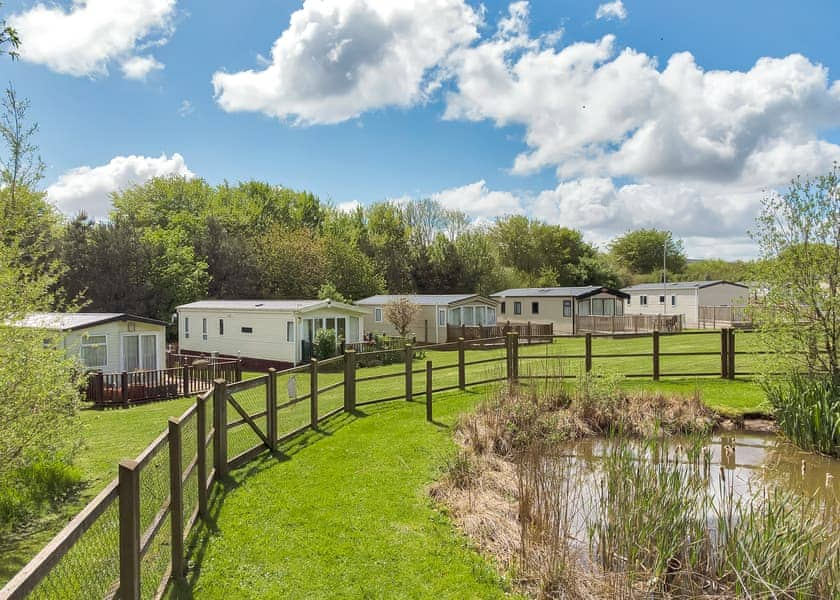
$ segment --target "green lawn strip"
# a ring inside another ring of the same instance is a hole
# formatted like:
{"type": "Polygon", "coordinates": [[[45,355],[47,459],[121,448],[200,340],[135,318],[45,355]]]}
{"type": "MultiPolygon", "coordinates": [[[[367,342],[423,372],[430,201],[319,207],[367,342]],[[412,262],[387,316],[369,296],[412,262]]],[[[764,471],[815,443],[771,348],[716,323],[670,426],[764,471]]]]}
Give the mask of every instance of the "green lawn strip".
{"type": "Polygon", "coordinates": [[[5,583],[46,545],[67,523],[76,514],[117,475],[117,465],[120,460],[135,457],[166,428],[167,419],[171,416],[180,416],[194,401],[193,397],[142,405],[126,409],[95,410],[89,409],[80,411],[80,426],[82,430],[83,445],[76,457],[76,464],[82,472],[85,486],[77,496],[22,530],[5,536],[0,542],[0,585],[5,583]]]}
{"type": "Polygon", "coordinates": [[[474,552],[427,496],[427,486],[439,476],[440,466],[454,449],[451,428],[458,414],[471,409],[484,394],[472,392],[439,395],[435,402],[436,424],[425,423],[423,404],[399,401],[361,410],[358,416],[338,415],[325,424],[323,433],[308,434],[289,443],[280,459],[267,456],[233,473],[216,515],[215,530],[201,547],[190,586],[170,591],[173,597],[230,598],[504,598],[504,584],[492,564],[474,552]]]}

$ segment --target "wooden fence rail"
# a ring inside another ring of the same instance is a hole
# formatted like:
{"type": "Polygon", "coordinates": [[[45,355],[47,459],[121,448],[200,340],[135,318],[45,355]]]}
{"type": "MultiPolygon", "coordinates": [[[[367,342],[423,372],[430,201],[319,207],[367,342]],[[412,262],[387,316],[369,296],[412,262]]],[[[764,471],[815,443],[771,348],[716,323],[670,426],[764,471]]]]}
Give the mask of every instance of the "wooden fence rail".
{"type": "MultiPolygon", "coordinates": [[[[197,396],[196,401],[134,460],[119,463],[118,477],[84,508],[56,537],[0,591],[0,600],[22,599],[31,593],[44,597],[123,598],[162,597],[170,582],[183,578],[191,546],[185,542],[199,520],[208,517],[209,498],[217,482],[234,468],[267,451],[280,451],[280,444],[307,430],[317,430],[324,421],[339,413],[354,413],[361,406],[395,400],[411,401],[415,397],[425,403],[427,421],[433,421],[434,395],[444,391],[491,384],[514,384],[532,379],[569,378],[563,373],[520,374],[520,366],[534,360],[549,361],[581,360],[587,373],[603,361],[631,356],[650,358],[650,374],[633,374],[656,379],[680,374],[664,372],[661,358],[671,356],[720,356],[720,369],[714,372],[681,374],[693,376],[717,376],[733,380],[736,375],[736,355],[756,353],[736,351],[734,328],[720,332],[720,350],[700,352],[663,352],[661,341],[670,334],[655,331],[650,335],[651,352],[597,352],[596,333],[583,336],[584,353],[537,356],[520,354],[520,335],[513,331],[503,338],[457,341],[457,362],[435,365],[429,359],[415,369],[416,348],[409,344],[403,348],[404,365],[395,365],[395,372],[371,376],[362,374],[356,351],[348,348],[344,356],[320,363],[316,359],[307,364],[244,381],[230,382],[218,377],[208,391],[197,396]],[[358,398],[358,383],[395,377],[399,394],[358,398]],[[299,377],[310,386],[307,393],[279,401],[282,386],[290,393],[289,379],[299,377]],[[158,556],[168,556],[164,566],[148,557],[158,556]],[[423,389],[414,386],[414,375],[426,375],[417,378],[423,389]]],[[[452,343],[438,347],[452,349],[452,343]]]]}

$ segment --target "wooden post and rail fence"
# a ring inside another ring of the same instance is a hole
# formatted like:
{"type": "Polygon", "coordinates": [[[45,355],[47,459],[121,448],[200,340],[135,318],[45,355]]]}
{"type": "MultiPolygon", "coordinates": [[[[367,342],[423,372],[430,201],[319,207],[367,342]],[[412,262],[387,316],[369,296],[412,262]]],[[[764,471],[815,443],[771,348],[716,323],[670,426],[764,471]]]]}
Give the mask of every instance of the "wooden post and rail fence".
{"type": "Polygon", "coordinates": [[[662,352],[661,341],[665,334],[652,332],[650,353],[622,354],[593,352],[593,333],[583,336],[583,354],[532,356],[519,352],[526,348],[515,331],[494,340],[464,340],[432,347],[405,345],[403,360],[390,372],[365,375],[359,359],[367,355],[349,348],[344,355],[322,361],[316,360],[281,372],[271,369],[266,375],[234,383],[218,377],[179,418],[170,418],[166,430],[135,459],[119,462],[117,475],[42,551],[0,590],[0,600],[22,599],[33,592],[46,597],[122,598],[161,597],[171,582],[184,578],[189,557],[189,540],[198,521],[208,517],[209,498],[218,484],[234,468],[265,452],[282,452],[282,444],[307,430],[317,430],[324,421],[340,413],[355,413],[360,407],[389,401],[423,399],[426,421],[433,421],[433,398],[435,393],[488,384],[514,385],[532,379],[551,378],[547,375],[520,374],[520,365],[533,360],[581,359],[584,372],[591,372],[598,362],[619,356],[648,356],[652,371],[644,376],[655,379],[678,374],[663,372],[661,359],[668,356],[719,355],[720,371],[696,374],[735,379],[735,360],[736,354],[734,329],[721,330],[719,352],[662,352]],[[432,360],[418,361],[417,353],[433,350],[452,351],[456,359],[435,365],[432,360]],[[374,384],[381,397],[359,390],[374,384]],[[392,388],[380,382],[395,378],[392,388]],[[169,560],[154,560],[162,554],[169,560]]]}

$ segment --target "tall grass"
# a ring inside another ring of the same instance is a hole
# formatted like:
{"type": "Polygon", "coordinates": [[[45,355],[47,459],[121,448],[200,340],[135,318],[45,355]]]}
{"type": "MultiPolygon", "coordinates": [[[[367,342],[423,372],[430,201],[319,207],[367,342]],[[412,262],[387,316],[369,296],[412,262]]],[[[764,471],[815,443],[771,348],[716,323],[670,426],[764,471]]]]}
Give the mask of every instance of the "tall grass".
{"type": "Polygon", "coordinates": [[[817,375],[804,375],[795,373],[783,379],[764,383],[768,399],[773,407],[777,423],[782,432],[794,443],[804,449],[840,458],[840,385],[827,376],[817,375]]]}
{"type": "Polygon", "coordinates": [[[0,534],[7,532],[29,521],[42,512],[45,507],[57,504],[80,488],[82,477],[80,471],[61,458],[40,456],[33,459],[27,464],[8,473],[0,483],[0,534]]]}

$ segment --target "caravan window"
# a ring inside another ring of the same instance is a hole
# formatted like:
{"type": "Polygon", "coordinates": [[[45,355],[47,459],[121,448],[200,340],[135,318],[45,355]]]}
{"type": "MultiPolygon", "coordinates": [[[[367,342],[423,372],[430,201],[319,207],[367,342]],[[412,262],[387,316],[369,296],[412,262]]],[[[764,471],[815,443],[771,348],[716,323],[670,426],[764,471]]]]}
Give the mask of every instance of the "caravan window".
{"type": "Polygon", "coordinates": [[[81,358],[82,362],[86,368],[102,368],[107,366],[107,337],[104,335],[87,335],[82,338],[81,345],[81,358]]]}

